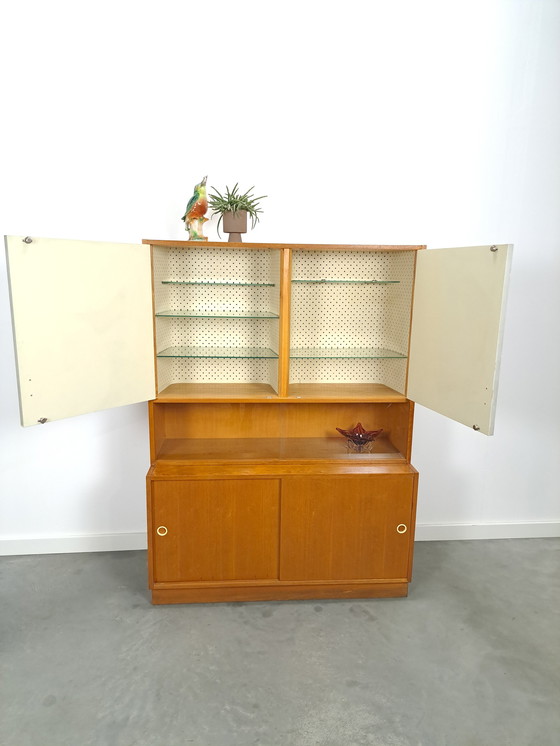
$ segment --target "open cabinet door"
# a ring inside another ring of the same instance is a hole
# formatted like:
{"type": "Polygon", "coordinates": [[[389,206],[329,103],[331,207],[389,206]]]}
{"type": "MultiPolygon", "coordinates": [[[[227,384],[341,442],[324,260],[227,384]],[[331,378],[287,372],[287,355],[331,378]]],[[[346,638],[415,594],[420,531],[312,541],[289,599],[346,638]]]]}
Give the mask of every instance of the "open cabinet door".
{"type": "Polygon", "coordinates": [[[116,244],[82,241],[16,237],[6,237],[6,245],[19,385],[21,420],[24,426],[152,399],[155,395],[155,381],[150,246],[140,244],[116,244]]]}
{"type": "Polygon", "coordinates": [[[418,251],[414,293],[407,396],[418,403],[488,435],[492,435],[493,429],[507,284],[512,248],[511,244],[418,251]]]}

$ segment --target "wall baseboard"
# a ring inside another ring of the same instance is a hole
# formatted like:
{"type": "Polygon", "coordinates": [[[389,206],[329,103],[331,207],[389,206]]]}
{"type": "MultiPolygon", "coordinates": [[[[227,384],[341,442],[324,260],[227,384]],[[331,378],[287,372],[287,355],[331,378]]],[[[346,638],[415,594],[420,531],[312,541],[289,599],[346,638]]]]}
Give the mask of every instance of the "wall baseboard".
{"type": "MultiPolygon", "coordinates": [[[[99,534],[54,537],[0,537],[0,556],[117,551],[145,550],[147,546],[146,532],[99,534]]],[[[523,538],[537,538],[560,537],[560,522],[526,522],[520,523],[450,524],[417,524],[415,537],[416,541],[436,541],[523,538]]]]}
{"type": "Polygon", "coordinates": [[[20,537],[14,538],[0,537],[0,555],[22,555],[68,553],[96,552],[117,551],[142,550],[147,548],[147,539],[146,532],[139,532],[135,533],[125,533],[78,535],[55,537],[20,537]]]}
{"type": "Polygon", "coordinates": [[[489,539],[529,538],[543,538],[560,537],[560,521],[552,521],[548,522],[485,523],[471,524],[416,524],[415,541],[478,540],[489,539]]]}

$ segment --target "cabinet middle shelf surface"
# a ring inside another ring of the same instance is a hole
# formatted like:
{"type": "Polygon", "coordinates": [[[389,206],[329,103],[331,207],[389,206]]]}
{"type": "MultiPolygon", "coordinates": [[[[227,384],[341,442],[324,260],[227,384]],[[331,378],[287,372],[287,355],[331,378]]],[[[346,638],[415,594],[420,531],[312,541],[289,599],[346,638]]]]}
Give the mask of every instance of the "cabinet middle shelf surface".
{"type": "Polygon", "coordinates": [[[360,463],[376,461],[405,461],[404,457],[387,437],[381,437],[375,443],[371,453],[357,453],[349,451],[343,438],[331,437],[295,437],[283,438],[268,437],[264,438],[174,438],[163,441],[156,460],[171,461],[201,462],[218,461],[307,461],[311,460],[342,461],[350,463],[360,463]]]}

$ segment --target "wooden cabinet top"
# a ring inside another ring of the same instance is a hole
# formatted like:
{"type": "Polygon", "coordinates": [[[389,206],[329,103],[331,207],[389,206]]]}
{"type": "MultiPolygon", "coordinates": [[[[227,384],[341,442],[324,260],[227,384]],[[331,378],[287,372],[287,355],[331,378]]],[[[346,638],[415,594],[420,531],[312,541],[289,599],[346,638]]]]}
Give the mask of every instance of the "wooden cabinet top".
{"type": "Polygon", "coordinates": [[[414,251],[425,249],[426,245],[399,245],[325,244],[285,243],[253,243],[214,241],[180,241],[143,239],[143,243],[155,246],[174,248],[223,248],[260,249],[278,249],[334,251],[414,251]]]}

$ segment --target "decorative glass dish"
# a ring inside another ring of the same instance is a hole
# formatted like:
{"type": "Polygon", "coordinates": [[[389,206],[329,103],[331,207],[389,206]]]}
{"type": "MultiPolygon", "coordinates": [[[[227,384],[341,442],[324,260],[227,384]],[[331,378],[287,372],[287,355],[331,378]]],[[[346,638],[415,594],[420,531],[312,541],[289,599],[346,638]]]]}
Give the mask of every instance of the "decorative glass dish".
{"type": "Polygon", "coordinates": [[[365,430],[360,422],[352,429],[346,430],[337,427],[336,429],[340,434],[346,438],[347,447],[349,451],[357,453],[371,453],[373,450],[374,443],[377,438],[383,431],[383,429],[369,431],[365,430]]]}

